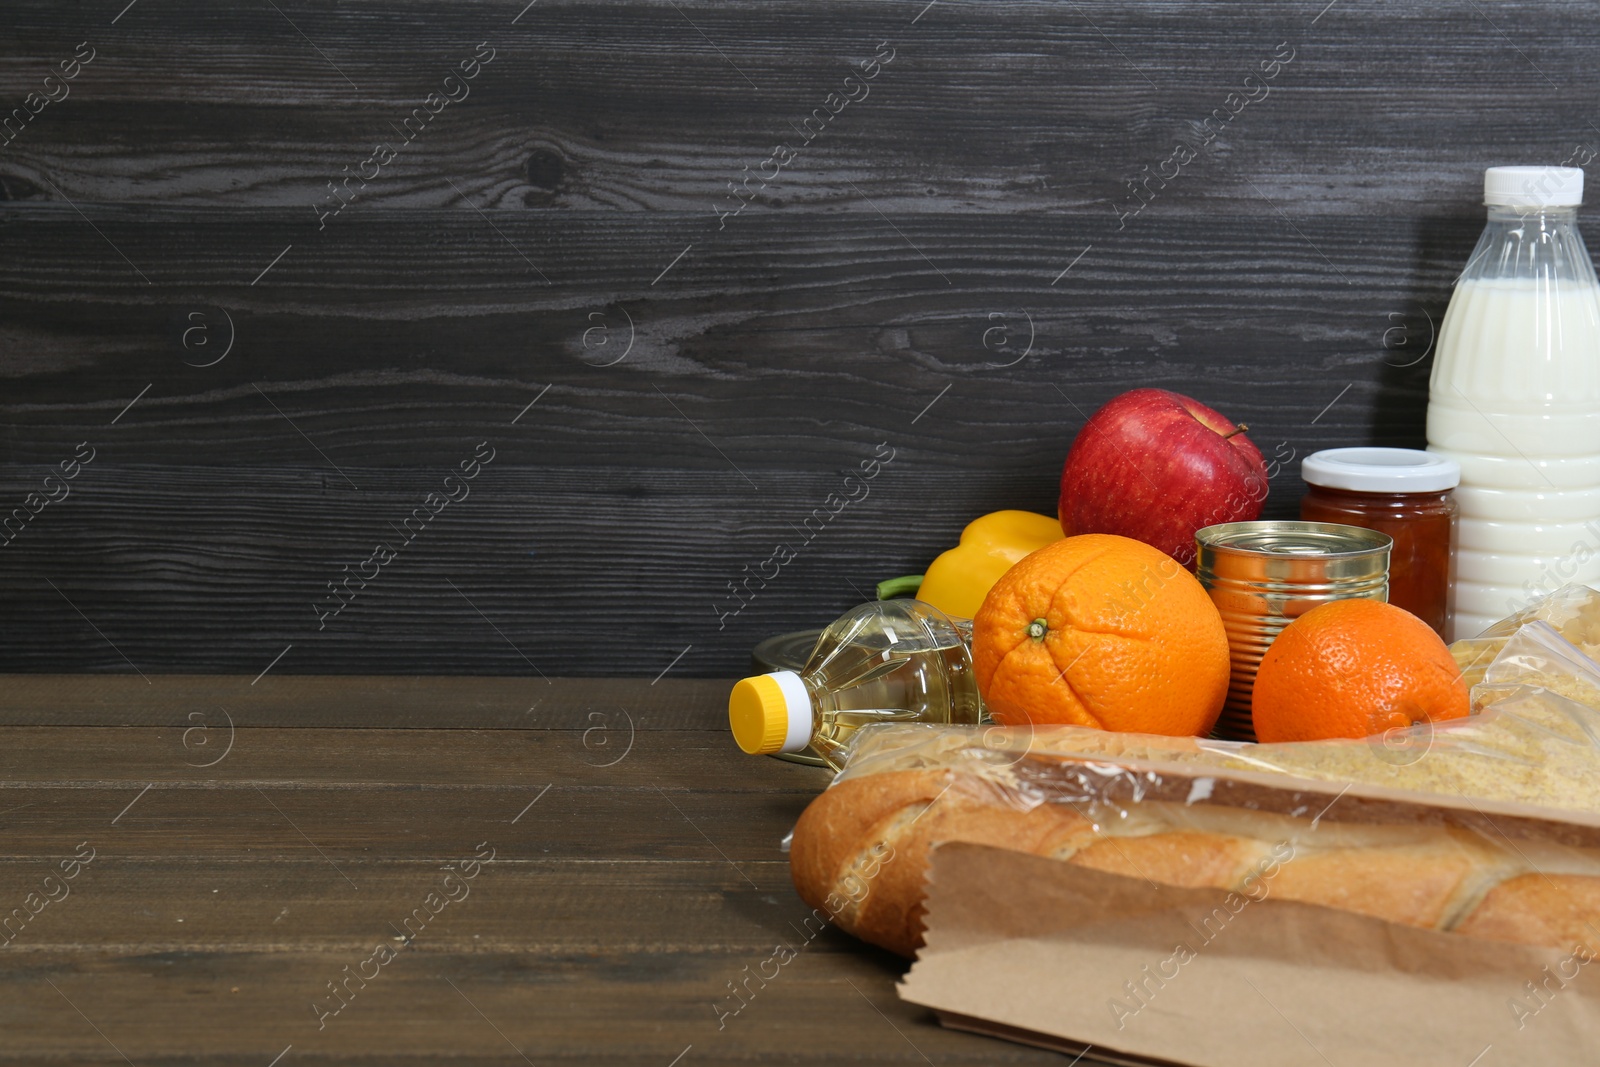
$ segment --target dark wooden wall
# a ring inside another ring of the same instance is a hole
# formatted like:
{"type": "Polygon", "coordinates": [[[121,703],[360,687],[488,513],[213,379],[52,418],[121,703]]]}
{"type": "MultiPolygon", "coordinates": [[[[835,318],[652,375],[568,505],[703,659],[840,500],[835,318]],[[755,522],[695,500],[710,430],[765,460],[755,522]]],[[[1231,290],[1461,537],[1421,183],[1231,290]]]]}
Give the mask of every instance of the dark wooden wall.
{"type": "MultiPolygon", "coordinates": [[[[0,150],[0,515],[11,511],[84,441],[95,458],[0,550],[0,670],[233,671],[299,671],[717,675],[741,670],[758,638],[827,621],[885,577],[921,569],[976,514],[1006,506],[1053,511],[1059,462],[1088,412],[1125,388],[1155,384],[1191,394],[1246,422],[1269,458],[1361,442],[1420,444],[1430,335],[1481,225],[1481,168],[1496,163],[1588,161],[1600,147],[1600,27],[1591,0],[1512,3],[1013,2],[1009,0],[753,3],[358,0],[10,2],[0,12],[0,113],[19,106],[85,41],[95,57],[0,150]],[[494,460],[322,630],[314,605],[483,443],[494,460]],[[327,182],[357,171],[464,59],[494,57],[336,217],[327,182]],[[875,453],[892,456],[858,499],[806,541],[797,527],[875,453]],[[893,54],[807,145],[797,127],[866,60],[893,54]],[[783,542],[798,554],[739,614],[728,584],[755,570],[783,542]],[[1163,169],[1180,141],[1200,151],[1137,215],[1127,181],[1163,169]],[[736,217],[729,183],[774,170],[779,143],[795,154],[736,217]],[[1258,96],[1211,132],[1235,91],[1258,96]],[[1245,77],[1292,52],[1263,90],[1245,77]]],[[[1300,487],[1292,461],[1274,481],[1269,513],[1292,514],[1300,487]]]]}

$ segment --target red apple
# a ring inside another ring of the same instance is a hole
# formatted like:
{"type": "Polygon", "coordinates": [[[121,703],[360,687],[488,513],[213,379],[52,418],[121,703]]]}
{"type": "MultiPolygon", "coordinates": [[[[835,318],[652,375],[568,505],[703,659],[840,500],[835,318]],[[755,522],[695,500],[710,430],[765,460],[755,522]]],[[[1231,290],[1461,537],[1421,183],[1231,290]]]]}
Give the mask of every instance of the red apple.
{"type": "Polygon", "coordinates": [[[1103,405],[1081,429],[1067,456],[1062,475],[1059,516],[1065,534],[1104,533],[1123,535],[1150,544],[1192,568],[1195,557],[1194,532],[1210,524],[1257,519],[1267,494],[1268,477],[1262,455],[1240,427],[1200,401],[1166,390],[1142,387],[1122,394],[1103,405]]]}

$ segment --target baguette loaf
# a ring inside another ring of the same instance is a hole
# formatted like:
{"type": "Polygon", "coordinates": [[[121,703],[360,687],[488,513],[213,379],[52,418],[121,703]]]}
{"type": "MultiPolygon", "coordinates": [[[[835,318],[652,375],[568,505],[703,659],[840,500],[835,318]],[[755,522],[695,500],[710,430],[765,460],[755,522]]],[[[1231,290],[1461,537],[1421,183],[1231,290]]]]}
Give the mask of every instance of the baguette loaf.
{"type": "Polygon", "coordinates": [[[1225,889],[1259,900],[1269,896],[1347,910],[1405,924],[1497,940],[1568,949],[1579,943],[1600,949],[1600,853],[1587,849],[1498,842],[1456,826],[1337,823],[1219,805],[1143,801],[1111,816],[1072,802],[1021,803],[1007,788],[971,773],[947,769],[892,770],[841,780],[809,804],[796,826],[791,849],[792,877],[801,897],[855,936],[909,958],[921,946],[925,871],[931,844],[941,841],[973,842],[1017,850],[1168,885],[1225,889]]]}

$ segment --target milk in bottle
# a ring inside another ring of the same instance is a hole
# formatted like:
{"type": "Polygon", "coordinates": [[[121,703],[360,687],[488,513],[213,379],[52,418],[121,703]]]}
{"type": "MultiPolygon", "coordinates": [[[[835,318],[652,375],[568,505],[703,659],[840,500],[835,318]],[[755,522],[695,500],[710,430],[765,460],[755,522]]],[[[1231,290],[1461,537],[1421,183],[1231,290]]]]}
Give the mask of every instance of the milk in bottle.
{"type": "Polygon", "coordinates": [[[1454,638],[1469,637],[1545,592],[1572,581],[1600,585],[1600,285],[1575,220],[1581,202],[1583,171],[1575,168],[1496,167],[1484,174],[1488,224],[1457,284],[1442,325],[1430,381],[1427,435],[1430,450],[1455,459],[1461,466],[1459,543],[1452,610],[1454,638]]]}

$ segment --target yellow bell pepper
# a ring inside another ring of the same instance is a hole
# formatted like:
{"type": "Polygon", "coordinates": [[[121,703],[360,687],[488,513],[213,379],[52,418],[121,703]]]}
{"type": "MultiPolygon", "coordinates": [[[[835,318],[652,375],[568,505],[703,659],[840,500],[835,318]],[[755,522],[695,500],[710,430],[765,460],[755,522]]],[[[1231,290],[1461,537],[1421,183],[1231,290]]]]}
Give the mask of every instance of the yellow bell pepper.
{"type": "Polygon", "coordinates": [[[963,531],[958,546],[942,553],[928,569],[915,596],[952,616],[971,619],[976,613],[989,590],[1011,566],[1033,552],[1065,537],[1059,522],[1055,517],[1017,510],[1006,510],[985,515],[970,522],[963,531]]]}

